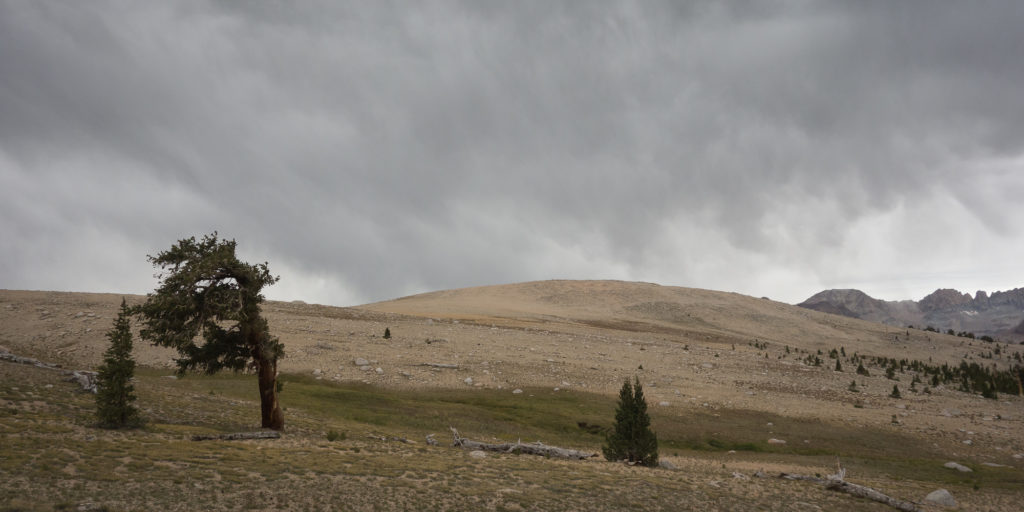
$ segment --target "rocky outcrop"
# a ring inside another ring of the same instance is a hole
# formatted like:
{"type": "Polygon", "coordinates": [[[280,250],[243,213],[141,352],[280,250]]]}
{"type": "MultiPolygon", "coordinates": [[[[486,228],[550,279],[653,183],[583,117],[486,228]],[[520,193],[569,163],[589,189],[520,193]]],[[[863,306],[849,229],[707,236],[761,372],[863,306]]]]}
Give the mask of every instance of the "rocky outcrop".
{"type": "Polygon", "coordinates": [[[873,298],[858,290],[850,289],[837,289],[822,291],[797,306],[823,312],[903,327],[913,325],[922,328],[930,326],[944,332],[948,330],[972,332],[977,336],[989,336],[1004,341],[1024,341],[1024,287],[1012,290],[995,292],[990,295],[980,289],[974,296],[952,289],[939,289],[918,301],[885,301],[873,298]]]}

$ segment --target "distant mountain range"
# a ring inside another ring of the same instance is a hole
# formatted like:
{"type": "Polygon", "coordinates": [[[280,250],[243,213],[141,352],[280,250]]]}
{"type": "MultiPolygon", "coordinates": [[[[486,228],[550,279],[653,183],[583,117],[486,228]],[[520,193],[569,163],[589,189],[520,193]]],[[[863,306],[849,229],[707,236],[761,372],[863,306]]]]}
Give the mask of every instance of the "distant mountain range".
{"type": "Polygon", "coordinates": [[[952,329],[957,332],[970,332],[978,336],[988,335],[1000,341],[1024,341],[1024,287],[990,294],[979,290],[974,296],[952,289],[939,289],[920,300],[886,301],[873,298],[857,289],[833,289],[820,292],[797,305],[808,309],[902,327],[910,325],[920,328],[931,326],[943,332],[952,329]]]}

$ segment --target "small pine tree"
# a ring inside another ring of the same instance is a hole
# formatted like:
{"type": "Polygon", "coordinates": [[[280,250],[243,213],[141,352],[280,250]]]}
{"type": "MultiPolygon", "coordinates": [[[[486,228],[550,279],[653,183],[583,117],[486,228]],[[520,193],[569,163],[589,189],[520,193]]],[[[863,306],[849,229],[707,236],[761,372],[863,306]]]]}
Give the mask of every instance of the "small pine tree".
{"type": "Polygon", "coordinates": [[[620,391],[619,401],[615,417],[616,422],[613,431],[608,434],[605,445],[602,449],[605,458],[610,461],[626,460],[645,466],[656,466],[658,459],[656,434],[650,430],[650,418],[647,412],[647,406],[639,379],[635,378],[634,386],[626,379],[620,391]]]}
{"type": "Polygon", "coordinates": [[[136,399],[131,381],[134,373],[135,363],[131,354],[133,344],[129,318],[130,311],[123,298],[121,309],[112,329],[106,334],[111,343],[104,355],[104,361],[99,369],[96,398],[98,423],[105,428],[114,428],[138,426],[140,422],[138,411],[132,404],[136,399]]]}
{"type": "Polygon", "coordinates": [[[839,359],[836,359],[835,370],[835,371],[840,372],[842,372],[842,367],[841,363],[839,359]]]}
{"type": "Polygon", "coordinates": [[[856,384],[856,380],[853,380],[848,387],[848,390],[852,392],[859,392],[859,390],[856,384]]]}
{"type": "Polygon", "coordinates": [[[890,395],[890,397],[898,399],[901,398],[901,394],[898,388],[898,385],[894,385],[893,389],[890,395]]]}
{"type": "Polygon", "coordinates": [[[865,376],[870,376],[869,371],[864,367],[862,363],[859,363],[856,372],[857,374],[865,376]]]}
{"type": "Polygon", "coordinates": [[[391,335],[389,327],[386,327],[383,337],[385,339],[390,339],[391,337],[391,335]]]}

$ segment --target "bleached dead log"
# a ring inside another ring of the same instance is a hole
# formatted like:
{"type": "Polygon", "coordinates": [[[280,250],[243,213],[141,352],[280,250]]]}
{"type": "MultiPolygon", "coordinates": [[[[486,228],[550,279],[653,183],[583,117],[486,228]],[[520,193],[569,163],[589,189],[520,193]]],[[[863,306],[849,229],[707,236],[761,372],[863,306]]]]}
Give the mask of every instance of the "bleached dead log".
{"type": "Polygon", "coordinates": [[[191,439],[194,441],[217,440],[239,440],[262,439],[277,439],[281,437],[281,433],[274,431],[259,431],[255,432],[243,432],[227,434],[213,435],[194,435],[191,439]]]}
{"type": "Polygon", "coordinates": [[[81,386],[83,390],[95,394],[98,392],[98,373],[93,371],[73,371],[65,375],[69,375],[68,381],[77,383],[81,386]]]}
{"type": "Polygon", "coordinates": [[[581,460],[596,456],[596,453],[592,453],[546,445],[540,442],[530,443],[523,443],[519,441],[512,443],[484,443],[461,437],[455,427],[450,427],[453,437],[453,446],[473,450],[479,450],[506,453],[518,453],[577,460],[581,460]]]}
{"type": "Polygon", "coordinates": [[[424,366],[436,368],[451,369],[457,369],[460,367],[456,364],[431,363],[423,363],[419,366],[424,366]]]}
{"type": "Polygon", "coordinates": [[[415,441],[412,441],[406,438],[394,436],[381,436],[370,434],[368,434],[367,437],[373,439],[387,442],[388,441],[395,441],[408,444],[416,444],[415,441]]]}
{"type": "Polygon", "coordinates": [[[41,368],[50,369],[60,369],[60,365],[58,365],[41,361],[34,358],[19,356],[9,352],[4,351],[0,351],[0,360],[16,363],[30,365],[41,368]]]}
{"type": "MultiPolygon", "coordinates": [[[[915,503],[899,500],[891,497],[872,488],[847,482],[843,478],[845,474],[845,469],[839,466],[837,473],[825,478],[782,472],[777,477],[783,479],[809,481],[824,485],[825,489],[844,493],[882,503],[901,511],[908,512],[917,512],[921,510],[915,503]]],[[[762,478],[769,477],[762,471],[757,471],[754,476],[762,478]]]]}

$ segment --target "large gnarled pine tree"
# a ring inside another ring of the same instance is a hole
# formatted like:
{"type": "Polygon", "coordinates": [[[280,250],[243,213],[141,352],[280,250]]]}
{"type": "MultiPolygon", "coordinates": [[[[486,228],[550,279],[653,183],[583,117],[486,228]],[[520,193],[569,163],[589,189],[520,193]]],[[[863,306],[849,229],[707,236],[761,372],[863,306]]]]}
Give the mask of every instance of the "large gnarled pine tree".
{"type": "Polygon", "coordinates": [[[194,237],[180,240],[168,250],[148,258],[159,270],[160,285],[136,311],[142,318],[141,337],[157,345],[175,348],[181,356],[177,361],[179,371],[200,370],[211,374],[223,369],[238,371],[251,367],[257,373],[261,405],[262,427],[283,430],[284,420],[277,398],[276,380],[278,358],[283,357],[283,346],[276,337],[270,335],[266,319],[261,315],[262,289],[279,279],[270,274],[266,263],[253,265],[239,261],[235,254],[236,244],[235,240],[220,240],[215,232],[198,241],[194,237]]]}

